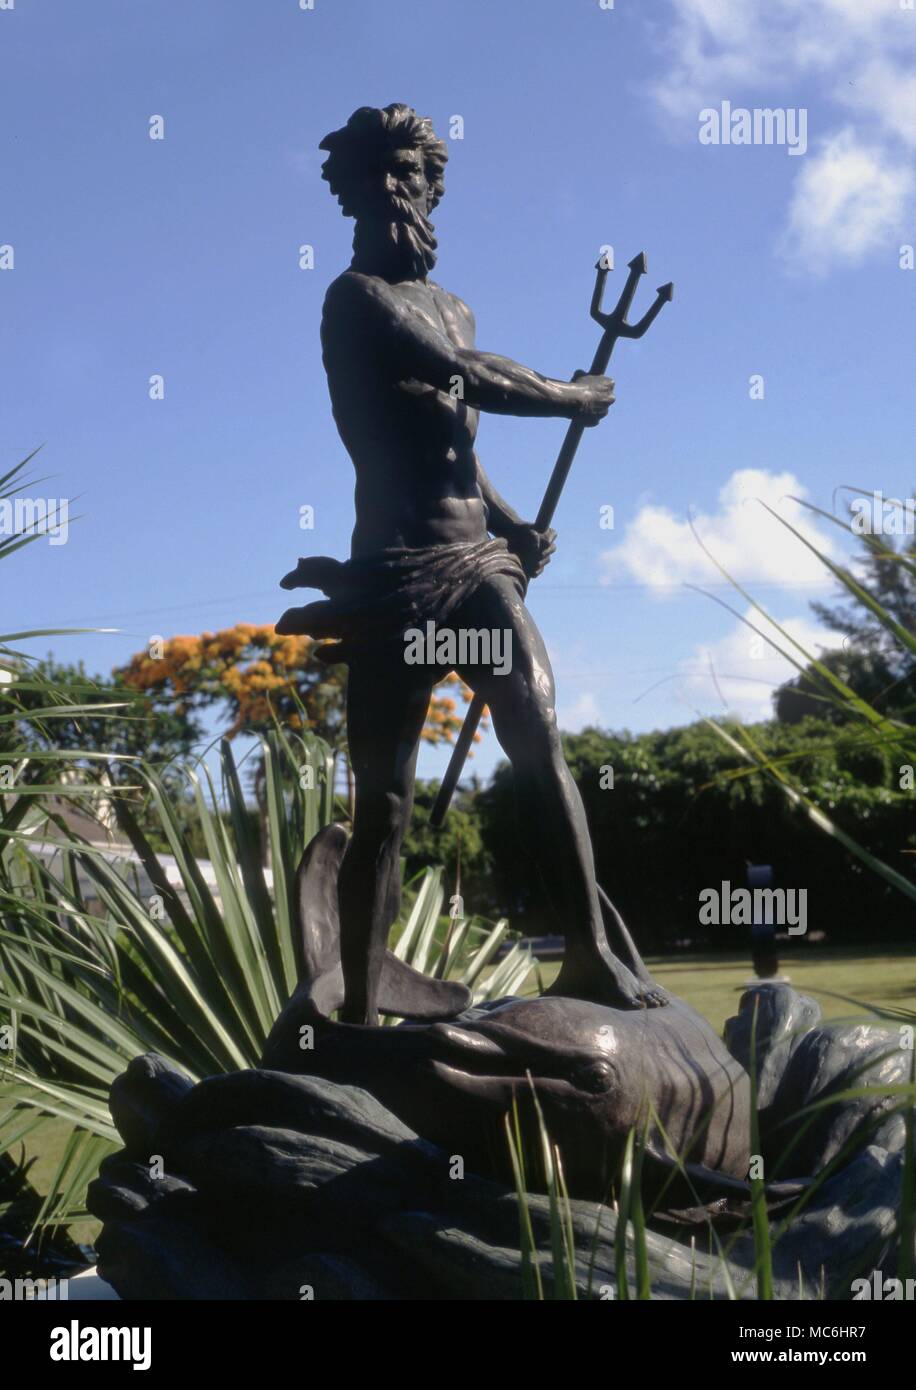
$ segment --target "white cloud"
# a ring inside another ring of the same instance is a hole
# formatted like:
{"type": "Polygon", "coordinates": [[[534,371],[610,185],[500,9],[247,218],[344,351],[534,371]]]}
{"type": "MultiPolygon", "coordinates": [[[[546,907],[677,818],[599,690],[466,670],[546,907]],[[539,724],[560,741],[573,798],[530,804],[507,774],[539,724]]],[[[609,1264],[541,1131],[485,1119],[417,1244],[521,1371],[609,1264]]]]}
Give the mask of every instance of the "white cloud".
{"type": "MultiPolygon", "coordinates": [[[[743,616],[758,630],[753,631],[743,623],[737,623],[726,636],[712,643],[699,644],[679,665],[678,694],[692,707],[708,714],[732,713],[747,722],[772,718],[772,691],[797,673],[793,664],[765,639],[769,638],[784,651],[791,652],[804,666],[805,660],[768,620],[749,607],[743,616]]],[[[823,649],[837,646],[837,636],[804,616],[780,620],[780,626],[812,656],[818,656],[823,649]]]]}
{"type": "MultiPolygon", "coordinates": [[[[845,105],[875,116],[885,131],[910,146],[916,147],[916,70],[909,64],[906,68],[883,57],[874,57],[854,79],[838,89],[837,96],[845,105]]],[[[916,32],[916,12],[914,10],[913,27],[916,32]]]]}
{"type": "Polygon", "coordinates": [[[836,557],[835,542],[805,508],[790,500],[790,495],[805,497],[806,488],[789,470],[778,474],[756,469],[737,470],[719,491],[717,511],[707,514],[697,513],[691,523],[665,506],[645,504],[625,529],[622,542],[601,555],[601,577],[604,584],[627,578],[644,584],[659,597],[671,596],[681,584],[721,581],[721,576],[697,540],[697,535],[733,578],[751,583],[775,583],[789,587],[827,586],[830,577],[820,560],[760,504],[762,500],[822,551],[836,557]]]}
{"type": "Polygon", "coordinates": [[[606,702],[608,690],[599,691],[595,682],[601,673],[596,670],[594,649],[591,643],[569,639],[567,634],[563,633],[548,642],[548,651],[557,691],[557,710],[560,727],[565,731],[576,732],[593,725],[604,726],[606,722],[606,705],[599,704],[599,696],[606,702]]]}
{"type": "Polygon", "coordinates": [[[855,263],[895,232],[913,210],[914,172],[911,150],[916,146],[916,14],[891,0],[767,0],[670,0],[671,23],[654,28],[665,56],[665,75],[649,89],[669,128],[672,117],[684,131],[695,135],[699,111],[724,99],[743,105],[756,93],[763,93],[765,106],[775,107],[781,98],[795,106],[799,79],[807,82],[804,105],[814,105],[822,137],[815,152],[786,166],[795,179],[787,223],[777,246],[791,264],[811,265],[821,271],[855,263]],[[856,131],[847,130],[829,116],[830,102],[855,113],[856,131]]]}
{"type": "Polygon", "coordinates": [[[916,46],[915,17],[889,0],[773,0],[762,6],[759,0],[671,0],[672,22],[665,27],[661,43],[668,58],[665,77],[651,89],[661,108],[673,115],[687,114],[721,96],[735,95],[729,88],[739,85],[758,88],[785,83],[811,72],[829,75],[844,66],[860,66],[865,57],[894,54],[916,46]]]}
{"type": "Polygon", "coordinates": [[[559,700],[558,719],[563,731],[578,732],[585,728],[593,726],[602,726],[604,722],[596,695],[590,691],[585,691],[569,703],[564,702],[561,692],[559,700]]]}
{"type": "Polygon", "coordinates": [[[913,169],[898,160],[883,145],[860,143],[851,128],[845,128],[823,144],[817,153],[808,157],[797,175],[781,245],[789,260],[802,268],[822,274],[835,265],[856,262],[874,248],[903,233],[915,182],[913,169]]]}

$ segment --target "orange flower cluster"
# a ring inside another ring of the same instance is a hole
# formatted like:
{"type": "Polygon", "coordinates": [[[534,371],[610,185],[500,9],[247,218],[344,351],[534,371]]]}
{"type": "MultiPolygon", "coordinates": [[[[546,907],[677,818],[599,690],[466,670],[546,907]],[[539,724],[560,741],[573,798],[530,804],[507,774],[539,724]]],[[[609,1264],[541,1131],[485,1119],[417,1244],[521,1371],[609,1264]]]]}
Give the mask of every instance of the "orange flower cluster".
{"type": "MultiPolygon", "coordinates": [[[[306,636],[279,636],[272,625],[241,623],[221,631],[171,637],[158,648],[136,653],[119,673],[126,685],[169,703],[176,713],[209,706],[226,706],[230,720],[227,736],[258,731],[272,725],[271,711],[291,728],[307,727],[332,742],[337,742],[344,722],[346,668],[325,666],[313,656],[314,641],[306,636]],[[300,706],[307,711],[303,721],[300,706]]],[[[422,737],[428,744],[451,743],[462,724],[454,698],[434,693],[422,737]]],[[[470,693],[456,675],[450,675],[442,685],[458,686],[466,703],[470,693]]]]}

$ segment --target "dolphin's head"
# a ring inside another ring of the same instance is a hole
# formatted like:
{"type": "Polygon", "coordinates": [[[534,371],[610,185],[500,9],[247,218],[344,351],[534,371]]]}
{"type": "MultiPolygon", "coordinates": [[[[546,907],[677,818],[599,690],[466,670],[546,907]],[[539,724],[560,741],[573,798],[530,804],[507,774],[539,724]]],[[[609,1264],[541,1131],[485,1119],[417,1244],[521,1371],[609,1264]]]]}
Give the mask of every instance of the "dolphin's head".
{"type": "Polygon", "coordinates": [[[480,1165],[484,1154],[497,1156],[506,1150],[504,1117],[515,1103],[530,1121],[536,1101],[551,1140],[561,1148],[570,1190],[580,1195],[603,1195],[630,1130],[646,1122],[652,1143],[738,1177],[746,1175],[748,1077],[705,1021],[678,999],[663,1009],[623,1011],[577,999],[544,996],[534,999],[510,999],[473,1007],[452,1021],[422,1028],[407,1024],[394,1031],[425,1036],[425,1048],[412,1060],[408,1079],[379,1095],[421,1134],[480,1165]]]}

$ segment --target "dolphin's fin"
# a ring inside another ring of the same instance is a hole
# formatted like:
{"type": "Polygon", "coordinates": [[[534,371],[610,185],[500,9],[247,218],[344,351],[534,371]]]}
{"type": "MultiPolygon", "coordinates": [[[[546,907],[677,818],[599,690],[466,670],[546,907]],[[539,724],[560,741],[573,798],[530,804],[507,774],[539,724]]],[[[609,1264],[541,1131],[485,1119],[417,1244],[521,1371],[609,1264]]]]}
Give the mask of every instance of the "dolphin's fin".
{"type": "MultiPolygon", "coordinates": [[[[349,837],[344,826],[335,822],[319,831],[303,852],[296,878],[297,913],[301,937],[303,971],[294,997],[302,1004],[310,1003],[319,1015],[326,1018],[344,1002],[344,984],[340,958],[340,931],[337,881],[349,837]]],[[[439,980],[415,970],[388,951],[384,958],[380,982],[378,1006],[380,1012],[419,1021],[436,1021],[454,1017],[470,1006],[471,996],[465,985],[439,980]]]]}
{"type": "Polygon", "coordinates": [[[380,983],[378,1007],[381,1013],[398,1016],[415,1021],[444,1021],[455,1017],[471,1006],[471,995],[467,987],[456,981],[447,981],[436,979],[412,968],[389,951],[384,958],[380,983]]]}

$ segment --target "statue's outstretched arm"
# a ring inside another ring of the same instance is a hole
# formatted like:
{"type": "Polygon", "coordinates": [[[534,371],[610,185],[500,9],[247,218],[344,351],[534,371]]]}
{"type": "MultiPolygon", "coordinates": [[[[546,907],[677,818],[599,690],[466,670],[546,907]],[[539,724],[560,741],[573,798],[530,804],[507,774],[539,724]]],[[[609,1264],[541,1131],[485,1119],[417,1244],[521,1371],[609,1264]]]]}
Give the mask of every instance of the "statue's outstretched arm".
{"type": "Polygon", "coordinates": [[[390,293],[388,286],[377,278],[350,271],[332,285],[325,308],[326,324],[339,315],[350,318],[350,336],[370,337],[397,381],[413,379],[459,396],[470,407],[493,413],[526,416],[561,417],[591,424],[604,417],[613,399],[613,384],[607,377],[583,375],[571,383],[548,378],[508,358],[458,346],[421,315],[390,293]]]}

